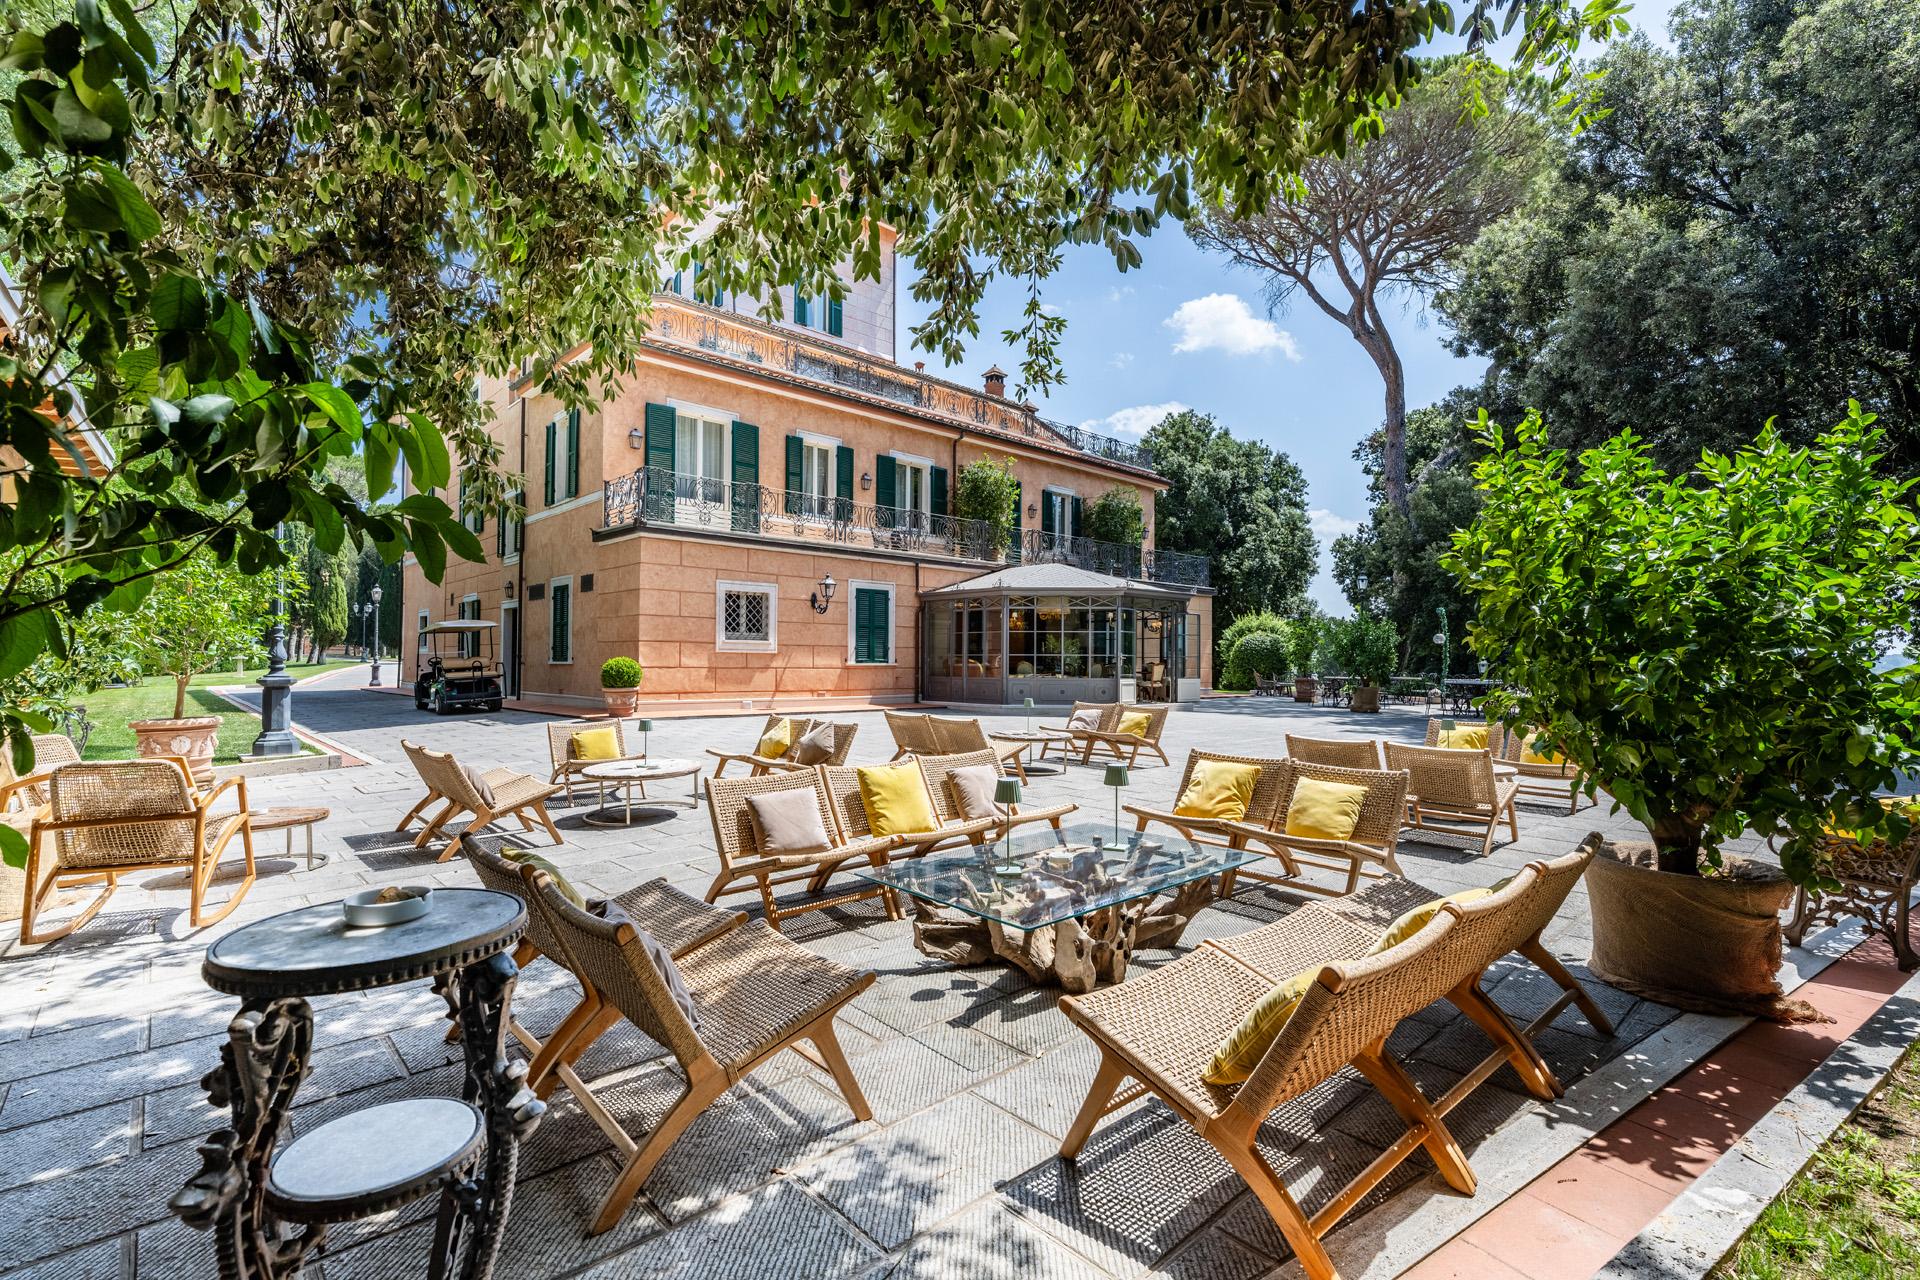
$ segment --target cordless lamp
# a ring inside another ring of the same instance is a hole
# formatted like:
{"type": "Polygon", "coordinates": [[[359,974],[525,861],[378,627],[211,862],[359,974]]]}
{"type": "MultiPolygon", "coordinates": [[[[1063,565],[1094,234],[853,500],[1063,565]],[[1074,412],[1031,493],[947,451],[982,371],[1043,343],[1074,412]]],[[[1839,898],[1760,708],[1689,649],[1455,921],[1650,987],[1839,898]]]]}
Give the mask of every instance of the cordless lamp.
{"type": "Polygon", "coordinates": [[[1104,785],[1113,789],[1114,802],[1114,838],[1116,845],[1121,841],[1120,824],[1121,790],[1129,785],[1130,779],[1127,766],[1120,763],[1112,763],[1105,768],[1104,785]]]}
{"type": "Polygon", "coordinates": [[[651,719],[639,719],[636,726],[642,735],[643,742],[641,755],[644,757],[648,755],[648,738],[652,728],[651,719]]]}
{"type": "Polygon", "coordinates": [[[1033,698],[1029,696],[1024,699],[1025,715],[1026,719],[1025,730],[1028,734],[1032,734],[1032,717],[1034,706],[1034,702],[1033,698]]]}
{"type": "Polygon", "coordinates": [[[997,782],[994,795],[995,805],[1006,807],[1005,839],[1005,852],[1002,865],[994,869],[1001,874],[1017,874],[1018,868],[1012,859],[1011,844],[1013,807],[1022,800],[1022,786],[1016,778],[1002,777],[997,782]]]}

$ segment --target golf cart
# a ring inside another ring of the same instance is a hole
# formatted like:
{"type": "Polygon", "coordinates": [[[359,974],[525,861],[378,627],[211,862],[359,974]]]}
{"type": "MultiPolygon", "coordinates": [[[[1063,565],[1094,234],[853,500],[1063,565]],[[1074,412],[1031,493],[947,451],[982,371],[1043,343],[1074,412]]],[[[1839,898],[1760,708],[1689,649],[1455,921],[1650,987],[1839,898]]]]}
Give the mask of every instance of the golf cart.
{"type": "Polygon", "coordinates": [[[496,622],[464,619],[432,623],[423,632],[429,648],[413,686],[416,708],[440,714],[469,709],[499,711],[503,703],[503,668],[496,656],[496,622]]]}

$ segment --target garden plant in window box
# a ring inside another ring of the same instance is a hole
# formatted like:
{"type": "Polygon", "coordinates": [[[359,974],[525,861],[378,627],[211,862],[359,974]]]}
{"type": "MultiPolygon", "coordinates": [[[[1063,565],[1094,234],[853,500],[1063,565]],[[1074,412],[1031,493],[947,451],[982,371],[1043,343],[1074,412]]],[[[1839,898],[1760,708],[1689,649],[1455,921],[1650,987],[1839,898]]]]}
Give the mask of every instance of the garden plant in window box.
{"type": "Polygon", "coordinates": [[[635,659],[624,656],[617,656],[607,660],[602,666],[600,674],[603,693],[609,713],[616,718],[632,717],[636,712],[639,687],[644,673],[641,664],[635,659]]]}
{"type": "Polygon", "coordinates": [[[1820,884],[1823,828],[1904,836],[1908,819],[1874,799],[1920,758],[1920,665],[1888,670],[1879,659],[1911,633],[1920,605],[1920,526],[1912,484],[1881,472],[1881,434],[1858,406],[1810,448],[1791,446],[1770,426],[1732,457],[1707,451],[1692,474],[1672,477],[1653,466],[1645,442],[1628,432],[1575,458],[1549,447],[1546,428],[1533,414],[1511,432],[1481,422],[1490,453],[1475,468],[1484,507],[1472,527],[1457,533],[1445,563],[1479,602],[1468,641],[1502,679],[1487,701],[1489,719],[1542,730],[1540,749],[1560,752],[1581,769],[1589,796],[1602,790],[1649,830],[1650,844],[1605,844],[1589,870],[1595,974],[1615,985],[1689,1007],[1793,1017],[1776,981],[1783,948],[1778,914],[1796,882],[1820,884]],[[1749,830],[1777,843],[1783,868],[1723,848],[1749,830]]]}

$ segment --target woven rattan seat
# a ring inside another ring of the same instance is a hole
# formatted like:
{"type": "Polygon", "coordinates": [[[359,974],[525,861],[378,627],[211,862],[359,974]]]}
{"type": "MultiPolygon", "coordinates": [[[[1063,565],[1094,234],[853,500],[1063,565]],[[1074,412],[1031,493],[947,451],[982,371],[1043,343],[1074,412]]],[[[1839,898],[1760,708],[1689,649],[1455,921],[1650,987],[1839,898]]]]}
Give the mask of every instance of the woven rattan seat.
{"type": "Polygon", "coordinates": [[[1028,780],[1020,758],[1029,744],[1022,742],[993,742],[978,719],[959,719],[928,716],[933,745],[933,751],[915,754],[948,756],[971,755],[982,752],[992,752],[998,768],[1004,773],[1010,767],[1024,784],[1028,780]]]}
{"type": "MultiPolygon", "coordinates": [[[[705,752],[717,760],[712,778],[722,778],[729,764],[740,763],[749,766],[749,776],[758,777],[773,773],[809,771],[818,764],[842,764],[849,755],[859,726],[849,723],[832,723],[834,744],[828,760],[803,765],[790,758],[792,747],[787,756],[777,758],[761,756],[753,752],[728,752],[708,747],[705,752]]],[[[791,722],[791,741],[795,743],[806,733],[826,721],[773,714],[768,716],[763,726],[760,737],[771,731],[784,719],[791,722]]]]}
{"type": "Polygon", "coordinates": [[[1276,884],[1297,892],[1321,895],[1351,894],[1364,878],[1400,873],[1396,850],[1405,814],[1406,773],[1388,770],[1347,768],[1288,757],[1280,771],[1277,791],[1265,821],[1224,824],[1227,835],[1245,846],[1269,854],[1281,864],[1280,875],[1241,867],[1234,875],[1276,884]],[[1353,831],[1343,840],[1287,834],[1287,815],[1296,789],[1302,778],[1361,787],[1366,791],[1353,831]],[[1308,878],[1308,871],[1330,871],[1344,877],[1338,886],[1327,886],[1308,878]]]}
{"type": "Polygon", "coordinates": [[[1506,818],[1512,839],[1519,839],[1515,800],[1520,786],[1516,777],[1501,777],[1494,772],[1492,751],[1412,746],[1388,741],[1385,745],[1388,768],[1408,771],[1406,826],[1416,830],[1479,840],[1481,856],[1490,855],[1501,818],[1506,818]]]}
{"type": "Polygon", "coordinates": [[[1167,765],[1171,762],[1159,744],[1171,708],[1166,705],[1133,705],[1117,703],[1092,703],[1074,702],[1068,725],[1059,727],[1068,737],[1062,753],[1077,747],[1080,751],[1082,764],[1090,763],[1096,749],[1133,768],[1141,751],[1151,752],[1167,765]],[[1145,714],[1149,718],[1146,732],[1142,734],[1121,733],[1117,727],[1125,714],[1145,714]],[[1095,729],[1072,728],[1071,716],[1087,710],[1099,711],[1100,717],[1095,729]]]}
{"type": "Polygon", "coordinates": [[[1195,749],[1190,751],[1180,779],[1173,791],[1173,800],[1164,809],[1127,804],[1124,811],[1137,818],[1137,830],[1145,830],[1149,823],[1160,823],[1179,831],[1195,842],[1237,848],[1244,847],[1244,838],[1235,834],[1229,821],[1180,815],[1173,812],[1200,764],[1206,762],[1255,765],[1259,770],[1243,821],[1258,826],[1268,825],[1279,795],[1286,784],[1289,765],[1281,759],[1235,756],[1195,749]]]}
{"type": "MultiPolygon", "coordinates": [[[[1578,812],[1582,798],[1580,787],[1586,776],[1569,761],[1556,764],[1525,760],[1525,745],[1534,731],[1508,728],[1499,732],[1495,759],[1517,770],[1519,795],[1535,799],[1567,803],[1569,816],[1578,812]]],[[[1429,719],[1427,746],[1435,745],[1441,722],[1437,719],[1429,719]]]]}
{"type": "MultiPolygon", "coordinates": [[[[918,756],[913,759],[921,771],[938,825],[926,833],[897,834],[885,837],[894,856],[920,856],[935,850],[965,844],[980,844],[1002,837],[1009,828],[1044,821],[1058,829],[1062,818],[1076,810],[1075,804],[1023,809],[1016,805],[996,817],[967,819],[962,814],[950,780],[956,770],[984,765],[998,769],[997,755],[989,749],[965,754],[918,756]]],[[[837,823],[848,837],[872,838],[872,829],[859,786],[857,767],[841,766],[821,768],[837,823]]]]}
{"type": "Polygon", "coordinates": [[[883,711],[884,720],[897,749],[890,760],[897,761],[913,755],[938,754],[940,749],[933,726],[933,718],[927,714],[883,711]]]}
{"type": "Polygon", "coordinates": [[[616,738],[616,760],[627,761],[645,760],[645,754],[632,752],[625,736],[625,722],[617,718],[549,723],[546,728],[550,756],[551,772],[548,781],[565,787],[569,804],[573,803],[575,781],[592,765],[611,763],[606,760],[587,760],[576,758],[572,740],[576,734],[610,727],[616,738]]]}
{"type": "Polygon", "coordinates": [[[810,769],[742,778],[714,778],[707,780],[708,804],[719,865],[705,899],[709,903],[726,894],[758,890],[767,924],[777,930],[782,919],[795,914],[880,897],[890,918],[898,918],[898,907],[889,891],[873,884],[826,900],[812,900],[797,906],[781,907],[774,897],[774,886],[805,881],[814,894],[823,890],[831,876],[852,862],[883,867],[895,841],[873,836],[870,830],[848,831],[837,819],[823,776],[824,770],[810,769]],[[760,851],[748,803],[752,797],[788,790],[806,790],[812,794],[830,843],[819,852],[770,856],[760,851]]]}
{"type": "Polygon", "coordinates": [[[1298,761],[1352,769],[1379,770],[1382,763],[1378,745],[1373,740],[1336,740],[1320,739],[1288,734],[1286,740],[1288,757],[1298,761]]]}
{"type": "Polygon", "coordinates": [[[539,819],[556,845],[563,841],[545,808],[545,801],[563,788],[528,774],[500,767],[481,774],[487,795],[476,789],[458,760],[449,753],[436,752],[405,740],[401,744],[427,789],[427,795],[406,814],[395,830],[405,832],[417,818],[426,823],[414,842],[416,848],[425,847],[451,820],[469,814],[466,827],[450,841],[437,860],[447,862],[459,851],[465,839],[506,818],[515,816],[526,831],[534,830],[530,814],[539,819]],[[435,802],[444,802],[443,807],[429,818],[424,813],[435,802]]]}

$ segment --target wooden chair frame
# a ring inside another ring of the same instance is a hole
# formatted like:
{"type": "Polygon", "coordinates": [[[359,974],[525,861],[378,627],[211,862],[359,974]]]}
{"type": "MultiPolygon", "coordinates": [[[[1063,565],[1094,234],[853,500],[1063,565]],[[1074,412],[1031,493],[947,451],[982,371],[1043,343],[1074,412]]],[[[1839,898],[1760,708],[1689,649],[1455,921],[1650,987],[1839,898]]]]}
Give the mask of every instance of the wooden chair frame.
{"type": "Polygon", "coordinates": [[[1137,819],[1136,831],[1144,831],[1151,822],[1170,827],[1196,843],[1234,849],[1245,848],[1245,836],[1234,831],[1232,821],[1179,815],[1174,810],[1189,785],[1198,766],[1205,761],[1255,765],[1260,770],[1242,822],[1256,826],[1267,826],[1291,767],[1285,759],[1236,756],[1192,748],[1167,808],[1161,809],[1139,805],[1126,805],[1123,810],[1137,819]]]}
{"type": "Polygon", "coordinates": [[[1379,770],[1383,767],[1380,746],[1373,740],[1340,740],[1320,739],[1291,734],[1286,734],[1287,757],[1306,763],[1335,766],[1348,769],[1379,770]]]}
{"type": "Polygon", "coordinates": [[[935,756],[947,756],[991,752],[997,767],[1004,773],[1010,768],[1024,785],[1027,779],[1021,757],[1028,744],[1020,742],[996,742],[991,740],[978,718],[965,719],[927,716],[927,720],[934,749],[920,754],[935,756]]]}
{"type": "MultiPolygon", "coordinates": [[[[685,1088],[645,1140],[637,1143],[577,1075],[566,1083],[624,1159],[621,1169],[605,1196],[588,1232],[597,1235],[618,1224],[658,1164],[691,1124],[728,1089],[781,1051],[791,1048],[832,1076],[856,1121],[870,1121],[872,1111],[839,1043],[834,1020],[842,1009],[875,981],[874,973],[846,971],[757,925],[743,925],[689,952],[683,969],[697,1002],[704,992],[699,978],[706,960],[724,975],[730,948],[749,956],[752,966],[772,975],[782,961],[847,979],[839,992],[802,1010],[803,1020],[780,1020],[775,1034],[726,1061],[719,1058],[673,1001],[629,922],[611,924],[573,906],[542,872],[530,876],[538,909],[543,912],[584,991],[582,1003],[562,1024],[577,1028],[552,1055],[569,1068],[601,1034],[624,1018],[673,1053],[686,1079],[685,1088]]],[[[712,995],[726,999],[728,982],[715,983],[712,995]]]]}
{"type": "Polygon", "coordinates": [[[508,817],[516,817],[525,831],[535,830],[529,812],[538,818],[556,845],[564,842],[545,807],[545,801],[564,789],[559,785],[540,782],[535,776],[504,768],[488,771],[483,777],[494,797],[487,801],[475,791],[455,757],[402,740],[402,746],[428,790],[426,796],[411,808],[394,830],[404,833],[417,818],[426,823],[414,841],[414,848],[424,848],[451,821],[463,815],[472,815],[464,828],[452,838],[436,860],[443,863],[452,859],[467,838],[508,817]],[[444,801],[443,807],[429,818],[424,813],[433,803],[444,801]]]}
{"type": "Polygon", "coordinates": [[[1480,838],[1482,856],[1490,856],[1501,819],[1505,817],[1512,840],[1520,838],[1515,803],[1520,784],[1516,778],[1501,779],[1494,773],[1492,749],[1471,750],[1412,746],[1388,741],[1385,746],[1389,770],[1405,770],[1409,774],[1406,823],[1410,829],[1471,839],[1480,838]]]}
{"type": "MultiPolygon", "coordinates": [[[[1061,731],[1068,735],[1061,746],[1063,760],[1075,746],[1080,750],[1080,764],[1090,764],[1096,749],[1135,768],[1140,752],[1147,751],[1157,755],[1163,764],[1170,766],[1171,762],[1159,744],[1167,717],[1173,708],[1165,704],[1153,705],[1075,702],[1069,716],[1088,709],[1100,710],[1101,716],[1098,726],[1091,730],[1063,726],[1061,731]],[[1149,717],[1148,731],[1145,735],[1121,733],[1117,727],[1122,717],[1128,714],[1143,714],[1149,717]]],[[[1047,744],[1042,745],[1042,759],[1047,744]]]]}
{"type": "Polygon", "coordinates": [[[1352,894],[1364,879],[1401,874],[1396,850],[1406,811],[1407,774],[1402,771],[1348,768],[1290,757],[1265,822],[1228,824],[1228,834],[1280,861],[1284,873],[1278,876],[1242,867],[1227,874],[1226,893],[1240,877],[1277,885],[1296,892],[1324,896],[1352,894]],[[1302,778],[1363,787],[1366,791],[1353,833],[1341,841],[1287,834],[1286,819],[1295,789],[1302,778]],[[1307,868],[1341,873],[1345,879],[1339,887],[1322,886],[1305,878],[1307,868]]]}
{"type": "MultiPolygon", "coordinates": [[[[604,760],[582,760],[571,756],[571,744],[574,734],[611,726],[616,736],[617,761],[641,761],[646,759],[645,752],[635,753],[630,750],[626,739],[624,722],[617,718],[549,723],[546,727],[552,769],[548,781],[565,787],[568,804],[574,804],[574,782],[591,766],[612,762],[604,760]]],[[[643,784],[640,793],[645,794],[643,784]]]]}
{"type": "Polygon", "coordinates": [[[20,942],[36,945],[64,938],[92,920],[117,888],[119,877],[130,872],[188,867],[190,879],[189,923],[195,930],[221,921],[239,905],[257,878],[245,777],[231,777],[202,792],[195,783],[186,760],[173,756],[126,761],[69,764],[16,782],[18,786],[44,785],[49,801],[32,820],[25,877],[27,887],[20,920],[20,942]],[[150,771],[156,768],[177,770],[185,794],[178,811],[127,816],[57,818],[62,770],[109,776],[113,770],[150,771]],[[107,865],[61,867],[57,850],[50,870],[41,865],[49,855],[44,838],[70,833],[191,822],[191,852],[183,857],[138,859],[107,865]],[[101,889],[74,917],[50,931],[38,932],[34,925],[49,896],[60,887],[98,883],[101,889]],[[204,897],[220,860],[235,835],[242,840],[245,873],[223,906],[211,913],[204,910],[204,897]],[[212,806],[228,791],[235,792],[238,810],[215,821],[212,806]]]}
{"type": "Polygon", "coordinates": [[[774,886],[804,882],[811,893],[821,893],[832,875],[854,861],[884,868],[895,842],[871,835],[870,831],[848,832],[838,821],[822,769],[809,769],[751,777],[707,780],[708,807],[720,866],[704,898],[709,904],[729,893],[758,891],[767,924],[779,932],[781,919],[802,913],[879,897],[890,919],[900,919],[899,908],[892,891],[876,884],[827,899],[784,908],[775,901],[774,886]],[[759,854],[748,803],[751,797],[786,790],[812,791],[831,845],[816,854],[773,856],[759,854]]]}
{"type": "Polygon", "coordinates": [[[910,756],[939,753],[931,716],[924,713],[914,713],[883,711],[883,717],[897,749],[888,762],[896,762],[910,756]]]}
{"type": "MultiPolygon", "coordinates": [[[[1586,776],[1570,762],[1554,765],[1528,761],[1523,758],[1528,731],[1504,728],[1494,757],[1498,762],[1514,766],[1518,772],[1520,796],[1557,803],[1567,801],[1569,817],[1579,812],[1583,798],[1580,787],[1586,776]]],[[[1428,745],[1432,745],[1437,736],[1439,722],[1430,720],[1428,745]]],[[[1588,802],[1597,806],[1598,800],[1588,802]]]]}
{"type": "MultiPolygon", "coordinates": [[[[706,753],[717,760],[712,778],[724,778],[726,768],[733,763],[747,764],[750,777],[760,777],[775,773],[803,772],[815,768],[817,764],[800,764],[786,757],[774,758],[761,756],[752,752],[725,752],[715,748],[707,748],[706,753]]],[[[820,764],[842,764],[850,753],[859,726],[850,723],[826,722],[831,724],[834,731],[834,746],[832,754],[820,764]]],[[[771,713],[763,724],[761,738],[782,720],[791,721],[793,742],[824,721],[771,713]]]]}

